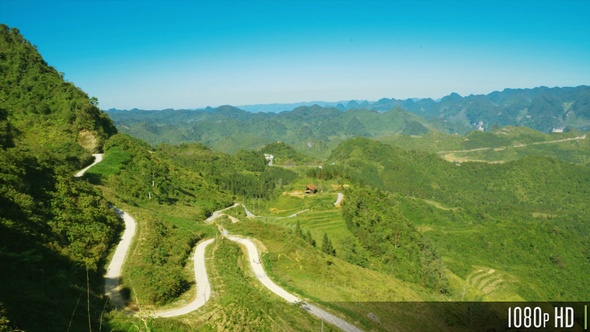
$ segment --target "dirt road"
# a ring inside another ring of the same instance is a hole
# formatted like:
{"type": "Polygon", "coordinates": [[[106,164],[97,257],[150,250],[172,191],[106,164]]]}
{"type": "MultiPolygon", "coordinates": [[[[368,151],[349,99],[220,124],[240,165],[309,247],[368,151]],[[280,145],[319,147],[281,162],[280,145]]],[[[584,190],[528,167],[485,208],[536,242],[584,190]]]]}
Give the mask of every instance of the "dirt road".
{"type": "Polygon", "coordinates": [[[94,162],[92,164],[81,170],[73,176],[78,177],[79,177],[83,176],[86,171],[103,160],[103,154],[93,154],[93,155],[95,158],[94,162]]]}
{"type": "Polygon", "coordinates": [[[105,276],[105,293],[110,299],[112,304],[118,309],[122,309],[125,307],[125,303],[120,293],[121,289],[120,283],[122,268],[136,230],[136,222],[132,217],[123,211],[116,208],[114,209],[124,221],[125,225],[125,230],[117,247],[112,259],[107,268],[105,276]]]}
{"type": "Polygon", "coordinates": [[[362,330],[338,317],[316,306],[302,302],[299,298],[293,295],[274,283],[267,275],[262,266],[255,244],[250,239],[234,236],[227,236],[227,238],[233,241],[245,246],[247,250],[251,267],[258,280],[267,288],[272,292],[281,297],[290,303],[300,303],[303,308],[311,314],[345,331],[360,332],[362,330]]]}
{"type": "Polygon", "coordinates": [[[152,315],[154,317],[171,317],[183,315],[198,309],[206,303],[209,299],[211,294],[211,290],[205,265],[205,248],[215,240],[213,239],[209,239],[199,243],[195,249],[194,258],[194,268],[196,285],[197,289],[196,294],[196,298],[190,303],[185,306],[178,308],[163,311],[159,311],[152,315]]]}

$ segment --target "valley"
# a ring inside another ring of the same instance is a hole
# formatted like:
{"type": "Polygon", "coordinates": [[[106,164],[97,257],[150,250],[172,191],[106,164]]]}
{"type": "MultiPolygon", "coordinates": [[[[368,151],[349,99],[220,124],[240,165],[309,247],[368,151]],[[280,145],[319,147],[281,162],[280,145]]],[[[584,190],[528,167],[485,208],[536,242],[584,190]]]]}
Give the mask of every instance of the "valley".
{"type": "Polygon", "coordinates": [[[303,105],[278,113],[253,113],[231,106],[195,110],[131,111],[101,111],[94,100],[49,65],[19,31],[0,24],[2,87],[0,91],[0,302],[0,331],[83,331],[87,330],[138,331],[279,331],[344,330],[348,331],[441,330],[467,331],[505,328],[503,303],[586,303],[590,298],[590,206],[590,143],[587,118],[588,87],[515,89],[464,97],[452,94],[438,101],[382,99],[376,102],[349,102],[345,105],[303,105]]]}

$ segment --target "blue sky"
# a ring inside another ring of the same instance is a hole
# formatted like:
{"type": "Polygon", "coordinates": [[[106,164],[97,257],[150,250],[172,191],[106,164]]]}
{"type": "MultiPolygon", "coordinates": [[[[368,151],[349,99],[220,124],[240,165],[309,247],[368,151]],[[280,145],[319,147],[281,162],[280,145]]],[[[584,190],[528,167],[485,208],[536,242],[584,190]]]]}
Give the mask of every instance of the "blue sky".
{"type": "Polygon", "coordinates": [[[538,86],[573,86],[590,84],[590,0],[569,1],[334,1],[130,1],[118,0],[96,1],[54,1],[0,0],[0,22],[16,28],[35,45],[49,64],[65,74],[65,78],[99,99],[101,108],[142,109],[191,108],[229,104],[236,105],[311,101],[376,100],[381,98],[440,97],[455,92],[462,95],[487,93],[506,88],[530,88],[538,86]]]}

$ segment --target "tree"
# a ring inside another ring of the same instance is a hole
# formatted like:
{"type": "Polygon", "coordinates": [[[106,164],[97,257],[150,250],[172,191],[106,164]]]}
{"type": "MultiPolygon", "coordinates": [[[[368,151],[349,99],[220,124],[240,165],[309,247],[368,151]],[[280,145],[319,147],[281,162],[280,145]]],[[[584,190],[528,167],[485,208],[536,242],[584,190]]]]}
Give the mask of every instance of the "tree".
{"type": "Polygon", "coordinates": [[[314,247],[316,246],[316,242],[312,237],[311,232],[308,230],[305,237],[307,242],[310,244],[314,247]]]}
{"type": "Polygon", "coordinates": [[[298,219],[297,221],[295,230],[295,234],[299,237],[303,239],[305,239],[305,237],[300,226],[300,223],[298,219]]]}
{"type": "Polygon", "coordinates": [[[321,249],[322,251],[323,252],[329,255],[335,256],[336,254],[336,250],[334,249],[330,239],[328,238],[327,233],[324,232],[321,249]]]}

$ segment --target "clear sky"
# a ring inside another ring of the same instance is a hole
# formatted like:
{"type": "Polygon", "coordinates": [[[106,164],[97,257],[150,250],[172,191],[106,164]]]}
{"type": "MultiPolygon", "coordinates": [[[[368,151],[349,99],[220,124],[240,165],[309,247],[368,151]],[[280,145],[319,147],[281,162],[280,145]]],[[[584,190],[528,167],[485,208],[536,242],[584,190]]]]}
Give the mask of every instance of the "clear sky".
{"type": "Polygon", "coordinates": [[[127,1],[123,0],[83,1],[0,0],[0,22],[16,28],[35,45],[49,64],[65,74],[65,78],[99,99],[101,108],[142,109],[193,108],[208,106],[363,99],[426,97],[439,98],[452,92],[463,95],[487,93],[506,88],[530,88],[538,86],[573,86],[590,84],[590,0],[533,1],[327,1],[127,1]]]}

